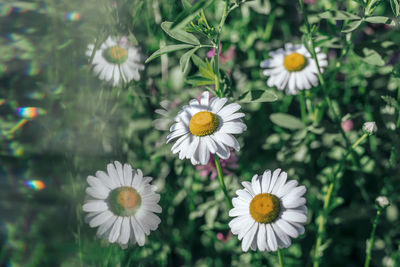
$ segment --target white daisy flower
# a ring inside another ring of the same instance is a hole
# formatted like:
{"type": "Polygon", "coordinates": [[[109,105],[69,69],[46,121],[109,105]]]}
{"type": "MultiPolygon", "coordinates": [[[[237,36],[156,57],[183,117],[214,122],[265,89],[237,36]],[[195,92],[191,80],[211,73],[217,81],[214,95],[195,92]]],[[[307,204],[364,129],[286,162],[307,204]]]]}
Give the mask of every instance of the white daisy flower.
{"type": "Polygon", "coordinates": [[[232,200],[234,208],[229,211],[229,216],[235,217],[229,224],[233,234],[238,235],[238,239],[242,241],[242,250],[247,252],[250,247],[253,250],[259,249],[261,251],[275,251],[279,248],[286,248],[291,245],[291,241],[290,237],[295,238],[304,233],[304,227],[302,226],[307,220],[307,209],[305,205],[306,200],[303,196],[306,191],[305,186],[297,186],[298,182],[294,180],[287,181],[287,172],[281,172],[281,169],[277,169],[271,174],[271,170],[266,170],[262,176],[254,175],[251,182],[242,182],[244,189],[235,191],[238,196],[232,200]]]}
{"type": "MultiPolygon", "coordinates": [[[[263,72],[264,76],[270,76],[266,84],[270,87],[276,86],[280,90],[286,89],[286,94],[296,95],[299,90],[309,89],[318,85],[318,71],[317,66],[311,55],[303,44],[294,45],[290,43],[286,43],[284,49],[281,48],[275,51],[269,52],[270,59],[263,60],[260,64],[261,68],[266,68],[263,72]]],[[[322,72],[322,68],[328,65],[327,57],[326,54],[320,52],[320,48],[316,48],[317,57],[322,72]]]]}
{"type": "MultiPolygon", "coordinates": [[[[140,63],[140,57],[139,50],[135,47],[129,45],[127,39],[122,37],[120,41],[113,37],[108,37],[106,41],[101,45],[99,49],[95,51],[95,54],[93,59],[94,71],[99,77],[101,80],[105,80],[111,82],[115,86],[119,85],[123,82],[127,83],[134,79],[137,81],[140,79],[139,70],[144,70],[144,65],[140,63]]],[[[89,57],[93,54],[94,44],[89,44],[86,54],[89,57]]]]}
{"type": "Polygon", "coordinates": [[[123,247],[127,247],[128,243],[133,244],[137,242],[139,246],[143,246],[145,242],[145,236],[150,234],[150,230],[155,231],[161,221],[154,213],[160,213],[162,210],[158,203],[160,199],[160,195],[155,193],[156,187],[150,184],[152,177],[143,177],[143,172],[139,169],[135,171],[128,163],[123,165],[117,161],[107,165],[108,174],[102,171],[96,171],[96,177],[92,176],[88,176],[87,181],[90,187],[86,188],[88,199],[83,206],[83,210],[88,213],[87,217],[90,227],[99,227],[97,231],[97,236],[107,239],[111,243],[118,243],[123,247]]]}
{"type": "Polygon", "coordinates": [[[193,165],[201,164],[206,166],[210,157],[210,153],[216,154],[223,159],[228,159],[230,156],[230,148],[234,148],[237,152],[241,149],[237,139],[231,134],[242,134],[247,128],[241,119],[246,114],[242,113],[235,113],[242,107],[235,102],[224,107],[228,98],[223,98],[213,97],[210,101],[209,96],[209,92],[203,92],[200,101],[193,99],[189,103],[189,105],[184,106],[174,119],[176,123],[170,127],[170,133],[167,137],[167,143],[176,138],[178,138],[171,150],[174,154],[179,152],[179,159],[190,159],[193,165]]]}

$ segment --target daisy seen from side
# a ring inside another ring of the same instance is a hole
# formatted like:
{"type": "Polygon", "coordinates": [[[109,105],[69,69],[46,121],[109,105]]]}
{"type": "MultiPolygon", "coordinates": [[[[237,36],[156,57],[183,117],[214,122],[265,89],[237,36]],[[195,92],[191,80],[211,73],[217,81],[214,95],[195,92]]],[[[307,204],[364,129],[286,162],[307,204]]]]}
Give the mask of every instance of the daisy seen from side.
{"type": "Polygon", "coordinates": [[[307,215],[306,200],[303,196],[306,191],[305,186],[298,186],[298,182],[294,180],[287,180],[287,172],[281,172],[281,168],[274,171],[266,170],[262,176],[254,175],[251,182],[242,182],[244,188],[236,191],[237,197],[232,199],[233,208],[229,212],[229,216],[234,218],[230,221],[229,225],[233,234],[238,235],[238,239],[242,241],[242,251],[248,251],[250,247],[254,252],[257,248],[261,251],[275,251],[279,248],[288,248],[291,244],[291,238],[295,238],[304,233],[304,229],[303,225],[307,220],[307,215]]]}
{"type": "Polygon", "coordinates": [[[97,232],[97,236],[105,239],[111,243],[117,243],[124,247],[128,245],[137,243],[139,246],[143,246],[145,242],[145,236],[149,235],[151,231],[156,230],[161,221],[155,213],[160,213],[162,210],[158,203],[160,199],[160,195],[155,193],[156,187],[150,184],[152,177],[143,177],[143,172],[139,169],[135,170],[128,164],[122,165],[120,162],[116,161],[107,165],[107,173],[103,171],[97,171],[95,176],[88,176],[87,181],[90,186],[86,188],[87,198],[83,206],[83,211],[88,212],[86,219],[91,227],[98,227],[97,232]]]}

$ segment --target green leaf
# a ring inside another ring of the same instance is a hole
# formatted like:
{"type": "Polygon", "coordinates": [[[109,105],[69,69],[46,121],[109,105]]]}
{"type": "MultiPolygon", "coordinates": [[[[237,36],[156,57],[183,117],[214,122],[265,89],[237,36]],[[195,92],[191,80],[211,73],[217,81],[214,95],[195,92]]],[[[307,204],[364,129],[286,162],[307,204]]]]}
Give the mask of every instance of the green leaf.
{"type": "Polygon", "coordinates": [[[215,82],[215,77],[216,77],[215,73],[214,73],[212,68],[207,59],[206,62],[206,66],[200,66],[199,69],[202,76],[211,80],[214,80],[215,82]]]}
{"type": "Polygon", "coordinates": [[[190,9],[192,7],[191,3],[187,0],[181,0],[182,4],[182,5],[186,11],[187,10],[190,9]]]}
{"type": "Polygon", "coordinates": [[[392,73],[395,77],[400,78],[400,62],[396,62],[398,63],[393,67],[392,73]]]}
{"type": "Polygon", "coordinates": [[[186,10],[185,10],[178,15],[176,20],[174,22],[171,27],[171,29],[178,28],[182,28],[196,17],[198,12],[202,9],[207,7],[213,0],[201,0],[196,2],[190,9],[186,10]]]}
{"type": "Polygon", "coordinates": [[[182,73],[185,73],[189,65],[189,62],[191,57],[199,48],[200,47],[195,47],[184,54],[180,59],[180,66],[182,73]]]}
{"type": "Polygon", "coordinates": [[[196,45],[200,45],[200,43],[198,39],[192,34],[187,32],[186,31],[181,29],[177,29],[171,30],[172,22],[164,22],[161,24],[161,28],[170,36],[175,39],[185,43],[196,45]]]}
{"type": "Polygon", "coordinates": [[[277,100],[278,99],[277,95],[273,92],[272,91],[256,90],[251,90],[247,92],[246,92],[241,96],[239,97],[239,101],[244,103],[259,102],[273,102],[277,100]]]}
{"type": "Polygon", "coordinates": [[[207,64],[198,56],[194,54],[192,57],[192,60],[195,65],[200,69],[200,67],[207,68],[207,64]]]}
{"type": "Polygon", "coordinates": [[[357,54],[362,60],[369,64],[379,66],[383,66],[385,65],[385,61],[382,58],[380,54],[376,51],[372,49],[368,48],[363,48],[361,54],[357,54]]]}
{"type": "Polygon", "coordinates": [[[395,26],[395,24],[393,20],[387,17],[381,16],[371,16],[373,17],[369,17],[365,18],[365,21],[372,23],[387,24],[391,24],[389,25],[395,26]]]}
{"type": "Polygon", "coordinates": [[[362,21],[363,20],[355,20],[357,21],[353,21],[347,24],[342,30],[342,32],[347,33],[351,32],[355,30],[361,25],[362,21]]]}
{"type": "Polygon", "coordinates": [[[147,63],[156,58],[164,54],[176,51],[193,47],[193,45],[185,44],[182,44],[178,45],[172,45],[166,46],[158,50],[151,55],[145,62],[146,63],[147,63]]]}
{"type": "Polygon", "coordinates": [[[354,14],[352,14],[348,12],[335,10],[330,10],[332,11],[327,11],[317,16],[323,19],[327,19],[342,20],[359,20],[362,18],[354,14]]]}
{"type": "Polygon", "coordinates": [[[292,130],[301,129],[305,128],[305,126],[302,122],[302,121],[295,117],[294,116],[283,113],[275,113],[270,115],[270,120],[277,125],[283,128],[291,129],[292,130]]]}
{"type": "Polygon", "coordinates": [[[363,7],[365,8],[366,6],[366,2],[365,4],[364,0],[352,0],[358,3],[363,7]]]}
{"type": "Polygon", "coordinates": [[[318,36],[315,38],[315,42],[317,47],[321,47],[336,48],[342,48],[342,46],[340,43],[340,39],[336,37],[328,36],[318,36]]]}
{"type": "Polygon", "coordinates": [[[199,76],[192,76],[188,78],[187,78],[186,82],[193,85],[194,86],[214,85],[215,85],[215,80],[210,80],[210,79],[199,76]]]}
{"type": "Polygon", "coordinates": [[[396,108],[398,110],[400,110],[400,106],[396,99],[392,98],[394,97],[388,96],[381,96],[382,99],[389,105],[396,108]]]}
{"type": "Polygon", "coordinates": [[[393,13],[396,17],[400,15],[400,1],[398,0],[390,0],[390,3],[393,13]]]}

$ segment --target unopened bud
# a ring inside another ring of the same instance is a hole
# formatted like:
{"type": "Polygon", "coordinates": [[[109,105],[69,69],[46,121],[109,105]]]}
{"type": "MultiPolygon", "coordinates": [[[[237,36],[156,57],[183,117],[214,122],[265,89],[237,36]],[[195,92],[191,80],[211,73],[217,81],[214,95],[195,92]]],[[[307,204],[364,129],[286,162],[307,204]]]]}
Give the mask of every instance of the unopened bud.
{"type": "Polygon", "coordinates": [[[376,133],[377,129],[376,123],[374,122],[365,122],[363,126],[363,130],[368,134],[372,135],[372,134],[376,133]]]}
{"type": "Polygon", "coordinates": [[[384,208],[390,205],[389,200],[388,201],[387,197],[383,196],[380,196],[376,198],[376,201],[381,208],[384,208]]]}

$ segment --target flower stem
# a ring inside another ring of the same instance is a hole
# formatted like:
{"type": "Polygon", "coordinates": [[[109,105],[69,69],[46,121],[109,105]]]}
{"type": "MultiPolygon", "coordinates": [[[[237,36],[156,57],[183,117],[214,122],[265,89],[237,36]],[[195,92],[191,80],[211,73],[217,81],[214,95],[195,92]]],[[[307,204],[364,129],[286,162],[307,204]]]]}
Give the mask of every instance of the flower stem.
{"type": "Polygon", "coordinates": [[[303,0],[299,0],[299,2],[303,15],[307,30],[307,34],[309,38],[312,58],[313,58],[316,64],[318,73],[318,78],[320,83],[323,90],[324,97],[327,104],[332,113],[334,120],[338,125],[339,123],[339,130],[346,143],[346,144],[348,148],[350,143],[346,135],[343,130],[340,126],[340,120],[339,116],[334,108],[334,107],[331,100],[328,95],[327,88],[325,82],[319,63],[316,53],[314,39],[313,41],[312,35],[311,26],[308,20],[307,14],[306,10],[304,6],[303,0]]]}
{"type": "Polygon", "coordinates": [[[302,90],[299,95],[300,108],[301,114],[301,119],[304,124],[306,124],[307,120],[306,107],[305,98],[305,94],[304,90],[302,90]]]}
{"type": "Polygon", "coordinates": [[[283,257],[282,252],[280,248],[279,247],[277,251],[278,253],[278,257],[279,263],[281,267],[284,267],[283,261],[283,257]]]}
{"type": "Polygon", "coordinates": [[[370,263],[372,250],[374,241],[376,228],[383,208],[380,207],[377,211],[376,217],[375,217],[373,225],[371,234],[368,242],[367,245],[366,259],[365,260],[364,267],[369,267],[370,263]]]}
{"type": "Polygon", "coordinates": [[[368,135],[369,134],[365,133],[352,145],[352,149],[355,149],[368,135]]]}
{"type": "Polygon", "coordinates": [[[214,158],[217,171],[219,183],[222,190],[224,192],[225,198],[227,202],[229,208],[232,209],[233,207],[232,202],[231,204],[230,198],[228,194],[224,180],[220,163],[220,161],[219,157],[215,154],[214,153],[214,158]]]}
{"type": "Polygon", "coordinates": [[[320,215],[318,216],[317,221],[318,226],[317,235],[314,254],[313,265],[314,267],[318,267],[320,262],[321,253],[320,252],[320,248],[322,244],[324,233],[325,235],[325,227],[329,211],[331,200],[334,194],[333,193],[336,186],[337,181],[337,177],[344,167],[345,161],[347,158],[354,150],[369,134],[364,133],[347,151],[342,158],[340,162],[337,170],[333,172],[330,184],[329,185],[328,190],[324,198],[324,202],[322,211],[320,215]]]}
{"type": "MultiPolygon", "coordinates": [[[[397,79],[398,83],[398,88],[397,101],[400,102],[400,79],[397,79]]],[[[397,130],[400,126],[400,109],[398,112],[398,118],[396,124],[396,125],[397,130]]]]}

